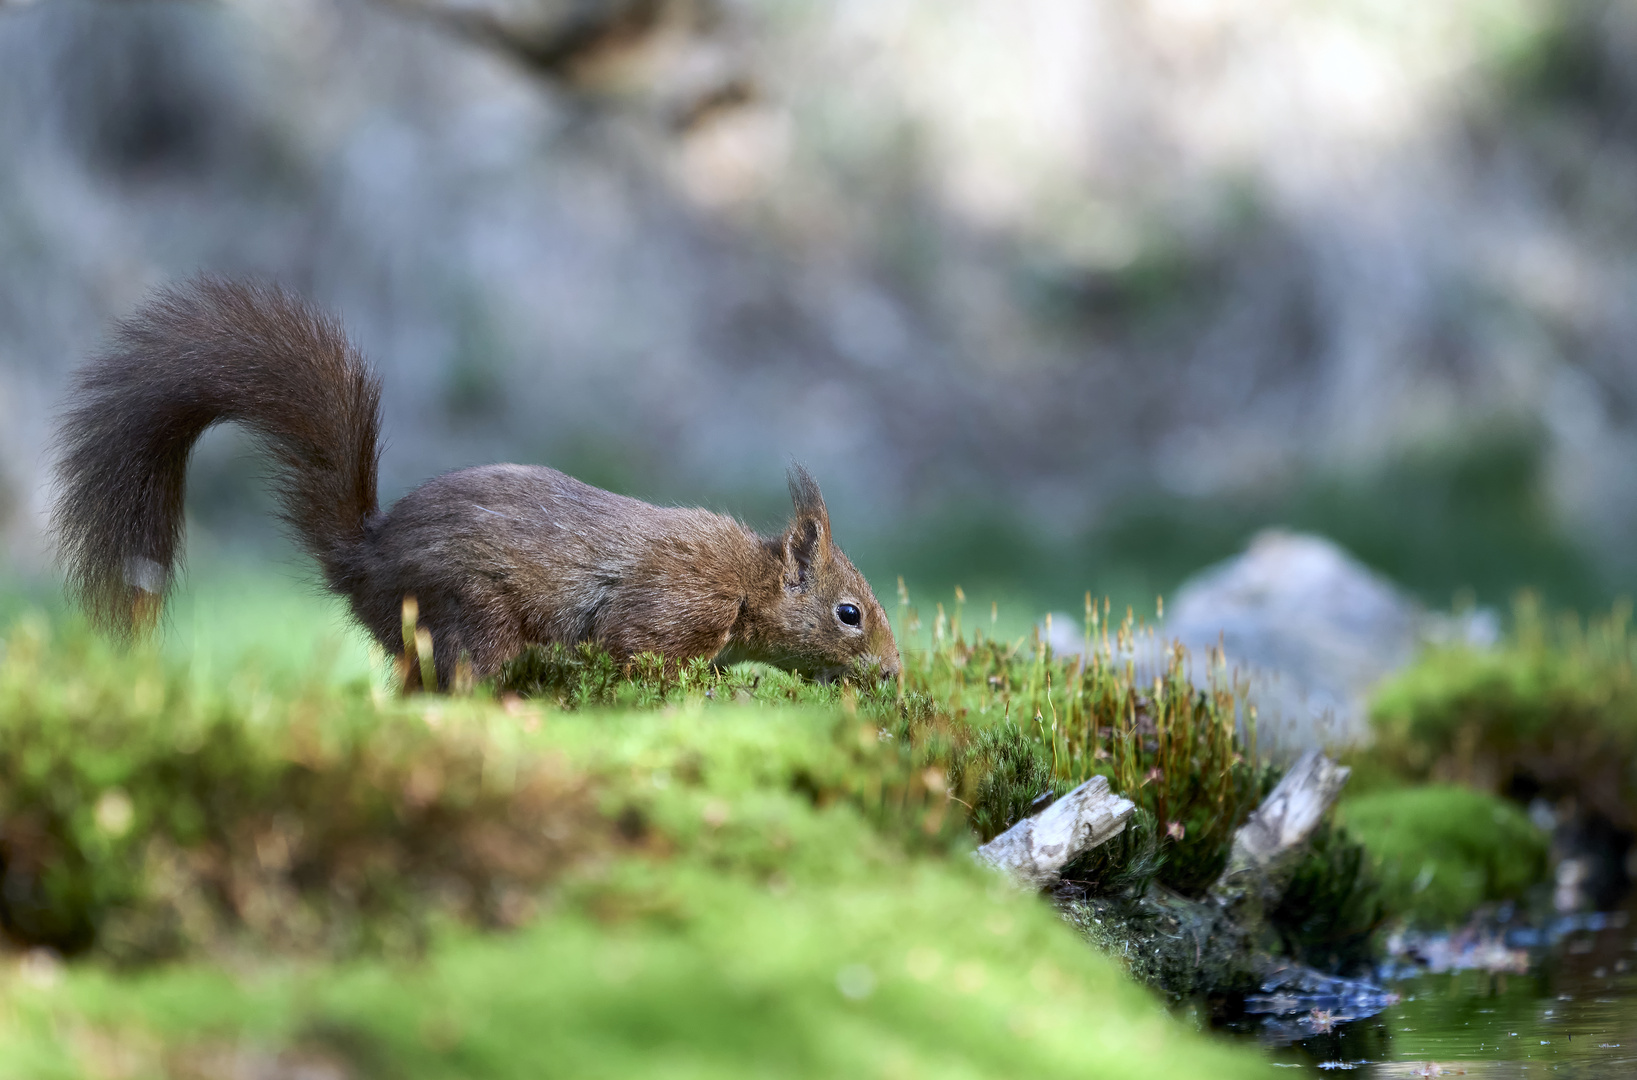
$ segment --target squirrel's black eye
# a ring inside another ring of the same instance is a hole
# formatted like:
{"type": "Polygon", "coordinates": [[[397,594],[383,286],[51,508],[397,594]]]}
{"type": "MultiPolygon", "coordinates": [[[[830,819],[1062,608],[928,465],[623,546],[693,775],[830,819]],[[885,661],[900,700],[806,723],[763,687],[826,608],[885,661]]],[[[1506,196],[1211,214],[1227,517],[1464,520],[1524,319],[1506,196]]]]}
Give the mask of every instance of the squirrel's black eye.
{"type": "Polygon", "coordinates": [[[861,611],[857,606],[843,603],[837,606],[836,614],[840,621],[849,626],[858,626],[862,620],[861,611]]]}

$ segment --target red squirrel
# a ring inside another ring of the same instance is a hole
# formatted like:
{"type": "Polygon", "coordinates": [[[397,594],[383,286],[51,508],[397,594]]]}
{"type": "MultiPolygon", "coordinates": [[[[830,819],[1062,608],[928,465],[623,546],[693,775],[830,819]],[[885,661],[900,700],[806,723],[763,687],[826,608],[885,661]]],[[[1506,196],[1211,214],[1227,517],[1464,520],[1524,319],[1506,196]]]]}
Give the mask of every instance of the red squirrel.
{"type": "Polygon", "coordinates": [[[795,514],[782,534],[765,538],[731,517],[699,509],[660,507],[601,490],[547,467],[501,464],[460,470],[430,479],[383,512],[377,504],[380,382],[335,320],[278,287],[202,278],[160,294],[116,327],[111,346],[78,371],[61,421],[53,527],[72,596],[102,628],[125,639],[149,630],[169,587],[182,534],[186,467],[195,441],[212,424],[234,420],[251,430],[273,462],[280,515],[295,539],[318,563],[326,585],[390,654],[400,649],[404,600],[415,597],[421,626],[431,632],[438,682],[447,687],[462,657],[482,679],[532,644],[595,642],[620,659],[657,651],[671,664],[703,656],[723,663],[753,659],[822,679],[872,668],[887,678],[898,674],[900,658],[889,623],[868,584],[835,544],[818,484],[798,465],[788,473],[795,514]]]}

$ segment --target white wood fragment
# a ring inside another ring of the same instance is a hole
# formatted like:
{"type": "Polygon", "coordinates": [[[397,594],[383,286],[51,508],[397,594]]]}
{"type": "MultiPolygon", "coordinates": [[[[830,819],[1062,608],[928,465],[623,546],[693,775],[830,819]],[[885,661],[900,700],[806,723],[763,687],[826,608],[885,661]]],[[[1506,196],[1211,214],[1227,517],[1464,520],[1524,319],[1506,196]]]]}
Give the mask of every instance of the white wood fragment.
{"type": "Polygon", "coordinates": [[[1135,809],[1133,802],[1112,793],[1106,778],[1098,775],[1063,796],[1041,812],[1020,821],[976,850],[975,857],[1005,872],[1024,887],[1043,888],[1057,882],[1064,867],[1080,855],[1121,834],[1135,809]]]}
{"type": "Polygon", "coordinates": [[[1236,833],[1227,865],[1211,892],[1218,902],[1233,907],[1243,907],[1247,901],[1275,902],[1282,893],[1311,836],[1339,795],[1351,771],[1312,749],[1302,755],[1236,833]]]}

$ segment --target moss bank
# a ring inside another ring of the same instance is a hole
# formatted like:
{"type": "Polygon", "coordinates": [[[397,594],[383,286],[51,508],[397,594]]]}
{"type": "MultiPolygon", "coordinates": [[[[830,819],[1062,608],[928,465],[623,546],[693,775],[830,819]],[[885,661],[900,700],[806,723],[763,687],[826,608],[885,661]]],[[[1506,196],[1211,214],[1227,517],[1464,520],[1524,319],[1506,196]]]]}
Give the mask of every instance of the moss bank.
{"type": "Polygon", "coordinates": [[[937,757],[957,741],[947,713],[839,688],[803,688],[754,671],[664,694],[648,707],[564,708],[548,700],[401,698],[360,686],[275,687],[250,676],[203,687],[153,656],[116,654],[92,639],[36,623],[9,634],[0,663],[0,792],[8,895],[33,895],[36,913],[72,913],[70,935],[8,915],[13,940],[47,940],[80,955],[65,964],[15,949],[0,957],[0,1077],[317,1075],[387,1077],[884,1075],[1262,1075],[1257,1056],[1185,1029],[1034,896],[1018,894],[967,859],[971,838],[937,757]],[[891,707],[897,728],[869,715],[891,707]]]}

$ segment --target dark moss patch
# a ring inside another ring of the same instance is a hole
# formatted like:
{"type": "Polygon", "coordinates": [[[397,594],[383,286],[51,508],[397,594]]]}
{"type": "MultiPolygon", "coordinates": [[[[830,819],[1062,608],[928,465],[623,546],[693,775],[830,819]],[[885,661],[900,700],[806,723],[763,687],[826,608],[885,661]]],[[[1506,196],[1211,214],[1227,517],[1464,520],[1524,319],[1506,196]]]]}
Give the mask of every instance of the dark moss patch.
{"type": "Polygon", "coordinates": [[[1139,807],[1121,834],[1082,856],[1066,867],[1063,876],[1067,889],[1083,897],[1116,900],[1133,900],[1145,896],[1151,883],[1160,875],[1165,859],[1159,830],[1153,814],[1139,807]]]}
{"type": "Polygon", "coordinates": [[[1271,926],[1279,939],[1282,954],[1309,966],[1332,972],[1355,973],[1365,969],[1376,954],[1376,933],[1387,921],[1390,913],[1368,848],[1344,828],[1328,820],[1320,825],[1278,905],[1269,914],[1271,926]]]}
{"type": "Polygon", "coordinates": [[[969,824],[980,842],[987,842],[1055,796],[1051,765],[1038,742],[1027,735],[1008,719],[977,733],[954,758],[953,787],[969,796],[969,824]]]}

